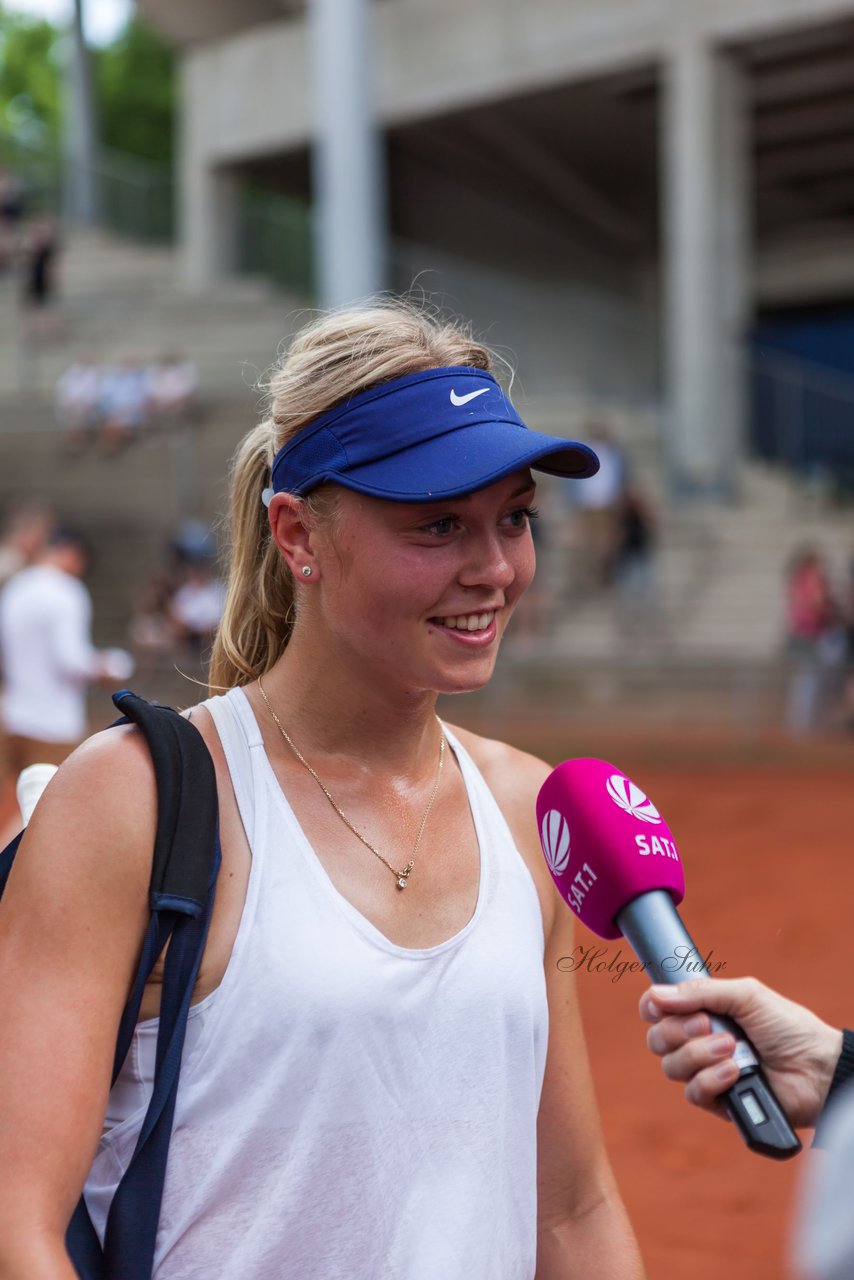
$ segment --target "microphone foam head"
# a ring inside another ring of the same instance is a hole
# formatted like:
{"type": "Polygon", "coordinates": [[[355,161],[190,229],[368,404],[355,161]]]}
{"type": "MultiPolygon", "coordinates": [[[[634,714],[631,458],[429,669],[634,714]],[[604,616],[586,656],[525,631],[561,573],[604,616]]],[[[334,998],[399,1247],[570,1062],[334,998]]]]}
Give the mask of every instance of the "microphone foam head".
{"type": "Polygon", "coordinates": [[[589,758],[570,760],[558,766],[544,783],[537,800],[537,820],[545,858],[561,895],[590,930],[608,940],[622,936],[614,918],[631,900],[651,890],[667,889],[676,905],[684,898],[684,876],[681,860],[670,830],[648,797],[618,769],[603,760],[589,758]]]}

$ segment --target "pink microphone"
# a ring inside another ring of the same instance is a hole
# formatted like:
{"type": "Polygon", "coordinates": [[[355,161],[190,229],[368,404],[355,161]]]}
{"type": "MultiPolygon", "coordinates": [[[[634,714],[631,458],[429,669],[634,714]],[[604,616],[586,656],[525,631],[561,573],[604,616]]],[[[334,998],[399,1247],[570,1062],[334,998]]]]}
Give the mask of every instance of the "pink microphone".
{"type": "MultiPolygon", "coordinates": [[[[559,765],[544,783],[537,800],[537,819],[544,855],[561,896],[590,930],[609,940],[624,936],[654,981],[674,983],[684,979],[686,957],[692,957],[691,972],[695,977],[709,974],[676,909],[684,896],[684,875],[679,853],[670,829],[645,793],[612,765],[597,759],[575,759],[559,765]]],[[[754,1048],[741,1029],[729,1018],[712,1017],[713,1030],[730,1032],[737,1040],[733,1056],[742,1074],[721,1099],[751,1149],[780,1160],[798,1153],[801,1146],[761,1069],[754,1048]]]]}
{"type": "Polygon", "coordinates": [[[615,920],[618,913],[629,901],[652,890],[666,890],[676,906],[684,898],[684,874],[676,845],[668,826],[642,791],[613,766],[599,759],[577,759],[560,764],[542,786],[537,803],[538,823],[545,857],[560,893],[589,929],[608,940],[623,935],[615,920]]]}

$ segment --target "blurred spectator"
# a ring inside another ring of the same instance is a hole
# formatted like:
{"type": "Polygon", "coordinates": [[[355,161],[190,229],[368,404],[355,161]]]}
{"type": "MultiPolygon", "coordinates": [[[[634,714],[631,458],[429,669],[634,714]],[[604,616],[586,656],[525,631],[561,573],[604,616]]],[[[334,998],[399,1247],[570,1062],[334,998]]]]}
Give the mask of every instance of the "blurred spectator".
{"type": "Polygon", "coordinates": [[[225,595],[224,585],[215,575],[216,540],[209,526],[195,519],[186,519],[181,525],[175,537],[169,544],[169,562],[151,572],[138,595],[129,628],[129,638],[141,664],[150,664],[174,654],[176,646],[190,648],[198,656],[211,641],[221,618],[225,595]]]}
{"type": "Polygon", "coordinates": [[[845,644],[839,608],[835,600],[823,557],[813,548],[805,548],[795,554],[788,569],[786,584],[786,603],[788,643],[793,662],[785,715],[786,729],[795,734],[807,733],[817,725],[824,696],[834,674],[838,673],[844,660],[845,644]]]}
{"type": "Polygon", "coordinates": [[[634,632],[640,628],[647,630],[657,625],[658,618],[657,597],[654,570],[654,556],[656,536],[656,522],[650,505],[637,489],[627,486],[618,504],[614,574],[619,611],[623,625],[634,632]]]}
{"type": "Polygon", "coordinates": [[[225,600],[225,587],[223,582],[215,576],[213,562],[208,556],[187,559],[184,582],[175,593],[171,606],[171,616],[177,638],[188,645],[194,652],[199,653],[212,642],[221,618],[225,600]]]}
{"type": "Polygon", "coordinates": [[[214,533],[206,523],[197,519],[189,518],[182,521],[175,537],[171,543],[171,550],[176,559],[176,565],[180,570],[188,561],[207,558],[212,561],[216,557],[217,549],[214,533]]]}
{"type": "Polygon", "coordinates": [[[0,542],[0,588],[18,571],[35,561],[44,551],[55,524],[55,517],[48,508],[34,503],[18,506],[7,519],[0,542]]]}
{"type": "Polygon", "coordinates": [[[129,636],[131,644],[141,663],[155,662],[171,652],[177,639],[172,617],[172,601],[177,588],[176,571],[166,567],[153,570],[149,575],[135,602],[129,626],[129,636]]]}
{"type": "Polygon", "coordinates": [[[100,405],[103,420],[100,435],[103,450],[108,453],[116,452],[129,442],[138,431],[145,426],[148,419],[148,396],[146,376],[137,357],[127,355],[114,366],[105,371],[102,379],[100,405]]]}
{"type": "Polygon", "coordinates": [[[101,400],[102,374],[93,356],[83,352],[67,370],[58,379],[55,390],[55,399],[58,424],[63,433],[66,446],[75,451],[84,446],[93,435],[98,425],[101,400]]]}
{"type": "Polygon", "coordinates": [[[35,338],[46,338],[55,331],[57,324],[55,305],[57,286],[57,260],[60,248],[56,221],[50,214],[41,214],[30,226],[25,234],[22,250],[23,296],[25,326],[28,337],[35,338]]]}
{"type": "Polygon", "coordinates": [[[98,651],[93,646],[90,633],[92,608],[90,594],[81,580],[89,559],[82,539],[68,529],[56,529],[37,563],[18,572],[0,592],[0,657],[4,678],[2,718],[7,737],[7,769],[15,775],[32,762],[60,763],[82,739],[87,731],[85,698],[87,683],[97,681],[112,683],[126,679],[134,669],[129,655],[121,649],[98,651]]]}
{"type": "Polygon", "coordinates": [[[188,419],[193,415],[196,405],[197,375],[195,365],[177,352],[163,354],[148,370],[148,392],[151,411],[156,419],[188,419]]]}
{"type": "Polygon", "coordinates": [[[572,498],[577,509],[583,546],[584,566],[589,584],[599,586],[609,585],[613,579],[619,535],[620,506],[627,479],[627,466],[623,452],[608,428],[600,424],[591,424],[584,436],[599,458],[600,468],[596,475],[572,485],[572,498]]]}
{"type": "Polygon", "coordinates": [[[842,613],[845,635],[845,661],[846,669],[843,713],[845,717],[845,727],[850,731],[854,731],[854,558],[849,563],[847,576],[842,599],[842,613]]]}
{"type": "Polygon", "coordinates": [[[23,184],[13,171],[6,169],[0,169],[0,273],[13,265],[17,253],[20,228],[25,208],[23,184]]]}

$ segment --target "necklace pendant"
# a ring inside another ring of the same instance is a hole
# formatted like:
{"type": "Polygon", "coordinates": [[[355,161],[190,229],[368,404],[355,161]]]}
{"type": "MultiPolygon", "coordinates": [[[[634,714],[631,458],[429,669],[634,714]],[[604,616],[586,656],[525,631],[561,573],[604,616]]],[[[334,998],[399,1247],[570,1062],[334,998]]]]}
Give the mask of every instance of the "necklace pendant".
{"type": "Polygon", "coordinates": [[[414,862],[410,861],[402,870],[397,873],[397,887],[402,890],[407,887],[408,879],[414,866],[414,862]]]}

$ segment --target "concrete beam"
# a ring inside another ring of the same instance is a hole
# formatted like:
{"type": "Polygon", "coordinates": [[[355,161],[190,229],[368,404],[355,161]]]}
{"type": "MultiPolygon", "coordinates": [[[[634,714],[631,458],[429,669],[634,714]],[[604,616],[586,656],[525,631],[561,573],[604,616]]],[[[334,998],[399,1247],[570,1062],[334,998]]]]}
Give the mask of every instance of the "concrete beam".
{"type": "Polygon", "coordinates": [[[521,129],[502,115],[479,113],[471,116],[467,124],[467,131],[485,141],[501,158],[508,171],[529,179],[570,217],[581,221],[601,236],[629,249],[638,249],[645,241],[642,227],[625,209],[617,206],[571,168],[566,161],[532,132],[521,129]]]}
{"type": "Polygon", "coordinates": [[[756,76],[751,87],[751,102],[756,107],[765,107],[777,104],[789,104],[804,100],[814,100],[834,94],[851,90],[854,85],[854,58],[849,54],[844,54],[836,58],[818,60],[804,65],[771,72],[764,72],[756,76]]]}
{"type": "Polygon", "coordinates": [[[760,153],[756,161],[756,179],[763,185],[780,184],[793,180],[850,173],[854,167],[854,141],[832,141],[776,148],[770,152],[760,153]]]}
{"type": "Polygon", "coordinates": [[[841,135],[849,138],[854,130],[854,96],[836,95],[815,105],[802,105],[797,107],[767,110],[756,113],[753,129],[756,145],[760,148],[817,138],[824,139],[841,135]]]}
{"type": "MultiPolygon", "coordinates": [[[[688,12],[694,30],[710,39],[755,40],[772,33],[851,15],[850,0],[628,0],[603,4],[598,0],[568,4],[563,0],[502,0],[462,5],[456,0],[399,0],[374,6],[374,57],[376,118],[384,126],[405,123],[557,85],[657,64],[668,49],[674,25],[688,12]]],[[[207,146],[211,158],[224,161],[307,145],[313,129],[313,106],[307,72],[306,20],[300,17],[245,31],[230,39],[195,49],[192,54],[210,85],[210,125],[207,146]]],[[[838,68],[846,87],[851,83],[851,66],[838,68]]]]}
{"type": "Polygon", "coordinates": [[[854,254],[851,249],[854,232],[851,225],[837,224],[816,225],[811,231],[777,238],[761,247],[757,254],[755,287],[757,305],[762,306],[828,302],[849,299],[854,291],[854,254]]]}
{"type": "Polygon", "coordinates": [[[287,4],[287,0],[239,0],[239,4],[226,0],[180,0],[179,4],[171,0],[137,0],[136,6],[141,16],[154,27],[168,40],[179,46],[190,46],[224,38],[260,24],[280,19],[287,10],[298,11],[304,6],[300,3],[287,4]]]}
{"type": "Polygon", "coordinates": [[[849,0],[672,0],[673,15],[676,20],[679,10],[690,5],[697,28],[715,41],[736,42],[774,38],[788,32],[794,35],[800,26],[808,31],[821,26],[851,21],[851,6],[849,0]]]}

